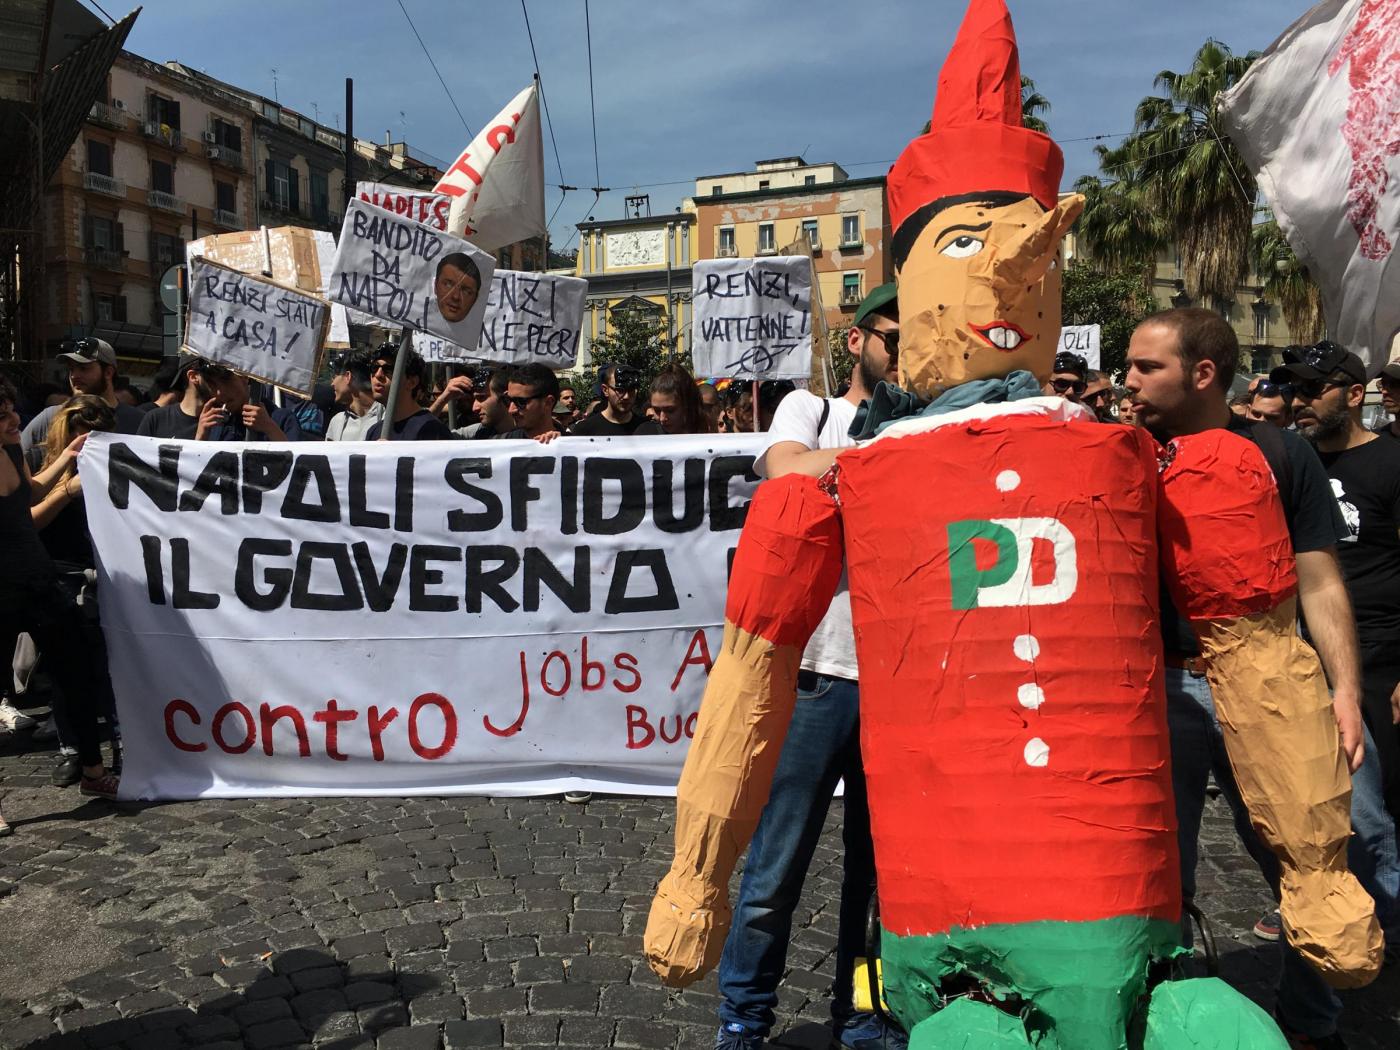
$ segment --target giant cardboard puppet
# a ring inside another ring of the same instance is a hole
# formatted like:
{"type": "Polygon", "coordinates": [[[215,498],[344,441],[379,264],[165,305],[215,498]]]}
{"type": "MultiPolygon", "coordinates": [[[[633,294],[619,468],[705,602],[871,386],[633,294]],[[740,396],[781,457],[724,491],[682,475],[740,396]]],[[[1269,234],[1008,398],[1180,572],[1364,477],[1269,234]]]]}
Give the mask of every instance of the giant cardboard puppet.
{"type": "Polygon", "coordinates": [[[1282,911],[1289,940],[1336,986],[1364,983],[1378,973],[1382,944],[1369,899],[1345,867],[1350,786],[1317,656],[1295,636],[1295,564],[1274,481],[1255,445],[1220,429],[1157,446],[1141,429],[1097,423],[1083,407],[1037,395],[1053,359],[1060,320],[1059,242],[1083,206],[1079,196],[1058,197],[1062,155],[1050,138],[1021,127],[1019,64],[1004,0],[974,0],[939,80],[931,130],[908,146],[888,177],[901,322],[898,389],[883,384],[856,423],[875,438],[843,454],[825,478],[779,477],[758,488],[733,565],[722,651],[713,668],[677,797],[675,862],[657,891],[645,937],[647,959],[666,984],[687,985],[717,964],[729,921],[728,880],[760,817],[792,708],[800,655],[847,566],[860,671],[862,743],[876,856],[886,999],[917,1047],[1165,1048],[1285,1046],[1270,1018],[1219,980],[1169,980],[1179,952],[1181,903],[1157,602],[1159,572],[1198,634],[1237,779],[1255,825],[1284,864],[1282,911]]]}

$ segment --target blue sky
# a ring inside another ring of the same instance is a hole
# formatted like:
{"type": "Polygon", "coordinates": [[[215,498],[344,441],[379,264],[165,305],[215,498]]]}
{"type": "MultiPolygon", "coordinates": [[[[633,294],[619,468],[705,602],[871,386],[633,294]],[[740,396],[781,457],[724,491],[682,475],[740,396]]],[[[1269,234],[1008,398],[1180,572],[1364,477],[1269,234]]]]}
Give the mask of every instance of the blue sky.
{"type": "MultiPolygon", "coordinates": [[[[837,160],[855,177],[881,174],[930,115],[937,73],[966,7],[962,0],[809,0],[801,5],[760,0],[590,0],[599,181],[595,182],[583,0],[527,0],[563,178],[546,134],[547,180],[580,187],[566,196],[551,227],[556,246],[570,240],[580,219],[619,217],[628,192],[650,193],[653,214],[674,210],[699,175],[747,169],[758,159],[801,154],[811,161],[837,160]],[[590,210],[593,184],[613,189],[590,210]]],[[[175,59],[262,94],[273,96],[273,68],[280,102],[332,125],[343,119],[344,77],[355,78],[355,132],[362,138],[392,137],[448,161],[470,140],[395,0],[242,0],[234,4],[194,0],[146,0],[127,47],[152,61],[175,59]]],[[[1169,6],[1130,0],[1010,0],[1024,70],[1054,105],[1047,120],[1066,153],[1066,183],[1097,168],[1089,136],[1109,135],[1109,143],[1131,128],[1133,108],[1162,69],[1184,70],[1202,41],[1213,36],[1239,52],[1264,48],[1307,7],[1305,0],[1178,0],[1169,6]]],[[[528,82],[534,70],[519,0],[403,0],[473,133],[528,82]]],[[[546,204],[553,213],[562,195],[551,187],[546,204]]]]}

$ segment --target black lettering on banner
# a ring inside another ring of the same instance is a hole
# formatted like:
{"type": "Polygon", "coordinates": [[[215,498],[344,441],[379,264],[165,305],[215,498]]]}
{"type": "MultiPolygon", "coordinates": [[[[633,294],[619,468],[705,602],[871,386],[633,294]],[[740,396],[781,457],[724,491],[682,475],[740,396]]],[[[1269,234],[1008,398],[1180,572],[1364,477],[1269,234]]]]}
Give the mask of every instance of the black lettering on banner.
{"type": "Polygon", "coordinates": [[[591,603],[590,572],[590,547],[577,545],[574,549],[573,579],[568,581],[543,550],[535,547],[525,548],[523,562],[523,606],[525,611],[534,612],[540,610],[541,582],[573,613],[585,613],[590,611],[591,603]]]}
{"type": "Polygon", "coordinates": [[[561,458],[561,535],[575,535],[578,530],[577,511],[578,489],[578,457],[566,456],[561,458]]]}
{"type": "Polygon", "coordinates": [[[154,605],[164,605],[166,601],[164,589],[164,577],[161,557],[162,543],[160,536],[142,535],[140,539],[142,550],[144,568],[147,576],[148,600],[154,605]]]}
{"type": "Polygon", "coordinates": [[[666,611],[680,608],[667,563],[664,550],[655,547],[619,551],[604,611],[609,615],[621,613],[666,611]],[[653,595],[629,596],[627,592],[633,571],[639,568],[650,570],[657,592],[653,595]]]}
{"type": "Polygon", "coordinates": [[[479,511],[471,511],[455,508],[449,511],[446,519],[448,529],[453,532],[491,531],[503,522],[503,507],[499,497],[487,487],[472,484],[465,480],[467,476],[473,475],[484,480],[492,476],[491,459],[484,458],[459,458],[449,461],[444,470],[444,478],[450,488],[457,492],[477,500],[483,508],[479,511]]]}
{"type": "Polygon", "coordinates": [[[242,493],[244,512],[250,514],[260,514],[262,510],[262,498],[263,494],[281,485],[289,476],[294,456],[290,451],[272,451],[249,449],[244,451],[242,464],[243,476],[242,493]]]}
{"type": "Polygon", "coordinates": [[[170,542],[172,567],[172,606],[176,609],[212,609],[218,607],[220,599],[219,594],[192,590],[190,582],[190,552],[188,538],[171,538],[170,542]]]}
{"type": "Polygon", "coordinates": [[[387,513],[369,510],[367,506],[367,487],[366,483],[367,457],[363,455],[350,455],[349,460],[349,524],[355,527],[366,527],[380,529],[389,529],[390,519],[387,513]]]}
{"type": "Polygon", "coordinates": [[[296,562],[290,607],[320,611],[347,611],[363,609],[364,603],[347,547],[342,543],[307,541],[301,544],[296,562]],[[315,564],[319,560],[329,560],[334,569],[340,589],[338,593],[311,592],[310,583],[315,564]]]}
{"type": "Polygon", "coordinates": [[[448,594],[429,594],[428,587],[442,585],[444,578],[443,570],[429,567],[429,562],[458,562],[462,560],[462,548],[442,545],[413,545],[410,554],[409,578],[410,609],[415,611],[438,612],[455,611],[458,607],[458,597],[448,594]]]}
{"type": "Polygon", "coordinates": [[[514,548],[502,545],[487,545],[466,548],[464,608],[466,612],[477,613],[483,612],[483,597],[489,597],[498,608],[505,612],[514,612],[520,604],[506,591],[504,584],[514,576],[520,565],[520,556],[514,548]],[[499,562],[495,568],[488,570],[484,566],[489,562],[499,562]]]}
{"type": "Polygon", "coordinates": [[[698,529],[704,517],[705,491],[705,461],[692,458],[684,460],[683,510],[679,518],[674,511],[674,487],[675,461],[667,459],[657,459],[654,464],[653,491],[653,514],[656,525],[664,533],[683,533],[698,529]]]}
{"type": "Polygon", "coordinates": [[[169,513],[177,510],[180,445],[161,445],[158,452],[158,467],[153,467],[144,461],[125,443],[115,442],[109,446],[109,468],[108,493],[113,506],[119,510],[128,510],[130,485],[135,484],[160,511],[169,513]]]}
{"type": "Polygon", "coordinates": [[[392,543],[382,576],[377,572],[367,543],[361,541],[352,545],[352,551],[367,605],[373,612],[385,612],[392,608],[406,562],[408,549],[406,543],[392,543]]]}
{"type": "Polygon", "coordinates": [[[583,465],[583,530],[589,535],[618,535],[631,531],[640,525],[646,514],[646,485],[641,466],[634,459],[607,458],[600,457],[586,459],[583,465]],[[618,510],[610,517],[604,515],[604,483],[610,481],[617,482],[620,495],[618,510]]]}
{"type": "Polygon", "coordinates": [[[239,458],[236,452],[228,450],[220,450],[211,455],[194,484],[181,495],[179,505],[181,511],[199,511],[210,494],[219,494],[221,502],[220,510],[223,515],[236,515],[239,510],[239,458]]]}
{"type": "Polygon", "coordinates": [[[748,512],[748,502],[735,506],[730,504],[729,487],[732,479],[741,477],[755,483],[759,480],[753,469],[754,456],[750,455],[717,456],[711,463],[708,486],[710,526],[712,532],[737,530],[742,528],[748,512]]]}
{"type": "Polygon", "coordinates": [[[394,529],[400,532],[412,533],[413,529],[414,461],[413,457],[400,457],[396,463],[395,486],[395,504],[394,529]]]}
{"type": "Polygon", "coordinates": [[[286,496],[282,508],[282,516],[289,519],[331,523],[337,522],[342,518],[339,497],[328,456],[322,455],[298,455],[293,466],[286,496]],[[315,481],[319,502],[312,504],[306,502],[308,484],[315,481]]]}
{"type": "Polygon", "coordinates": [[[553,474],[556,462],[555,457],[519,456],[510,460],[510,479],[511,523],[512,530],[519,532],[526,531],[528,527],[528,502],[539,500],[542,491],[529,482],[532,474],[553,474]]]}
{"type": "Polygon", "coordinates": [[[270,587],[262,592],[258,587],[256,559],[262,556],[285,558],[292,554],[292,544],[290,540],[247,538],[239,546],[235,575],[235,594],[242,604],[253,611],[266,612],[279,608],[286,602],[293,579],[292,569],[284,567],[268,567],[262,571],[262,582],[270,587]]]}

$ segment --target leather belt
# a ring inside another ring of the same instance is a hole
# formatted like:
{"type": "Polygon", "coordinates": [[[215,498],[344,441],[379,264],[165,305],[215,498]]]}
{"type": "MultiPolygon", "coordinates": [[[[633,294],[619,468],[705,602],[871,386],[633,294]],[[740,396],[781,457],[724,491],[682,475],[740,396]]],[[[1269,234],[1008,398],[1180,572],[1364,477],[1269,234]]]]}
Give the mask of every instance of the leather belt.
{"type": "Polygon", "coordinates": [[[1204,660],[1199,655],[1190,655],[1178,653],[1166,652],[1164,656],[1164,661],[1167,667],[1184,670],[1196,677],[1204,677],[1206,673],[1206,666],[1204,660]]]}

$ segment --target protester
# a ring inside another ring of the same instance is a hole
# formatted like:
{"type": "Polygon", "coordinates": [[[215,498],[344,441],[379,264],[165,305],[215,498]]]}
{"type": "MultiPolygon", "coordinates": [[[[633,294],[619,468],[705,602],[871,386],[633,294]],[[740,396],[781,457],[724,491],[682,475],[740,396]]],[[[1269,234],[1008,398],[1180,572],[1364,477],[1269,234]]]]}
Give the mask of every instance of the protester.
{"type": "MultiPolygon", "coordinates": [[[[70,387],[73,394],[85,394],[99,397],[116,411],[116,432],[127,434],[137,434],[143,415],[138,409],[118,401],[114,386],[117,368],[116,354],[110,344],[101,339],[87,338],[65,344],[57,359],[67,363],[70,387]]],[[[67,398],[62,397],[34,417],[23,431],[22,448],[32,470],[42,458],[42,450],[50,420],[67,398]]]]}
{"type": "Polygon", "coordinates": [[[1119,387],[1115,389],[1116,407],[1117,411],[1116,418],[1120,424],[1137,425],[1131,395],[1125,388],[1119,387]]]}
{"type": "Polygon", "coordinates": [[[1289,382],[1276,382],[1270,379],[1265,379],[1254,385],[1253,392],[1245,396],[1248,398],[1245,415],[1250,420],[1270,423],[1283,429],[1294,425],[1293,408],[1294,389],[1289,382]]]}
{"type": "Polygon", "coordinates": [[[118,778],[104,767],[96,718],[91,705],[94,694],[90,656],[84,649],[80,615],[74,600],[60,588],[58,573],[36,530],[31,505],[44,500],[56,484],[76,498],[82,481],[67,470],[77,457],[87,435],[75,437],[52,464],[32,477],[21,453],[15,389],[7,382],[0,379],[0,443],[5,451],[0,457],[0,549],[6,553],[0,560],[0,638],[12,638],[26,632],[45,656],[49,672],[72,706],[81,764],[81,793],[115,799],[119,785],[118,778]]]}
{"type": "Polygon", "coordinates": [[[570,435],[596,437],[629,436],[637,434],[661,434],[661,428],[634,410],[637,390],[640,384],[640,373],[635,369],[624,366],[606,365],[598,372],[601,390],[606,403],[602,410],[579,420],[569,431],[570,435]]]}
{"type": "Polygon", "coordinates": [[[1042,387],[1043,393],[1047,395],[1057,395],[1078,404],[1087,387],[1088,368],[1086,359],[1079,355],[1068,351],[1060,351],[1054,358],[1051,374],[1042,387]]]}
{"type": "Polygon", "coordinates": [[[713,382],[708,380],[697,386],[708,433],[720,433],[722,429],[722,416],[723,408],[718,390],[713,382]]]}
{"type": "Polygon", "coordinates": [[[529,438],[546,444],[560,435],[554,424],[553,413],[559,390],[558,378],[553,371],[541,363],[533,362],[515,368],[509,375],[505,400],[513,428],[500,435],[501,439],[516,439],[529,438]]]}
{"type": "MultiPolygon", "coordinates": [[[[1310,447],[1294,433],[1232,415],[1226,402],[1239,357],[1238,337],[1217,312],[1185,307],[1152,315],[1135,330],[1130,342],[1126,385],[1133,396],[1135,418],[1162,440],[1223,427],[1254,441],[1276,475],[1296,557],[1299,601],[1330,683],[1344,757],[1353,774],[1363,765],[1365,732],[1361,714],[1361,678],[1352,611],[1336,555],[1336,543],[1348,534],[1320,461],[1310,447]]],[[[1208,779],[1213,777],[1230,805],[1241,840],[1277,893],[1278,861],[1253,830],[1230,767],[1194,633],[1161,591],[1167,705],[1184,900],[1189,904],[1195,893],[1199,833],[1208,779]]],[[[1297,1039],[1334,1039],[1342,1005],[1330,988],[1291,946],[1286,945],[1276,1007],[1279,1024],[1297,1039]]],[[[1377,799],[1366,799],[1366,777],[1353,781],[1352,814],[1354,834],[1348,854],[1350,867],[1377,903],[1378,918],[1390,908],[1386,892],[1376,878],[1376,856],[1384,853],[1394,830],[1373,818],[1384,810],[1377,799]]],[[[1190,943],[1189,925],[1183,924],[1184,939],[1190,943]]]]}
{"type": "Polygon", "coordinates": [[[752,387],[751,383],[734,384],[730,389],[733,399],[729,412],[729,431],[739,433],[755,432],[752,387]]]}
{"type": "Polygon", "coordinates": [[[151,399],[137,407],[144,414],[180,400],[181,395],[180,386],[179,356],[165,357],[152,377],[150,388],[151,399]]]}
{"type": "Polygon", "coordinates": [[[140,389],[133,386],[128,378],[117,374],[112,381],[113,390],[117,403],[138,410],[144,402],[144,398],[140,389]]]}
{"type": "Polygon", "coordinates": [[[326,432],[326,441],[364,440],[375,423],[382,419],[383,407],[374,397],[370,373],[370,353],[364,350],[358,350],[342,356],[332,380],[335,402],[343,410],[329,421],[326,432]]]}
{"type": "Polygon", "coordinates": [[[1400,441],[1400,362],[1391,362],[1382,369],[1377,381],[1383,407],[1391,417],[1390,421],[1377,427],[1375,432],[1381,436],[1400,441]]]}
{"type": "Polygon", "coordinates": [[[673,362],[664,366],[653,380],[650,389],[649,406],[663,432],[673,435],[708,433],[708,427],[699,393],[692,375],[683,365],[673,362]]]}
{"type": "MultiPolygon", "coordinates": [[[[718,972],[720,1029],[714,1043],[717,1050],[746,1050],[760,1046],[772,1029],[779,982],[785,970],[792,919],[838,779],[844,781],[843,838],[845,849],[831,1011],[835,1044],[849,1047],[904,1046],[903,1034],[884,1025],[875,1014],[855,1010],[852,1000],[854,959],[864,953],[866,915],[875,873],[859,735],[859,690],[849,591],[841,585],[803,653],[798,680],[798,698],[768,798],[753,839],[718,972]]],[[[881,381],[897,381],[898,324],[895,285],[886,283],[873,291],[859,306],[847,337],[847,350],[855,360],[851,390],[842,398],[819,398],[805,390],[789,393],[777,408],[764,451],[755,462],[755,473],[770,478],[798,472],[819,477],[831,467],[840,451],[855,444],[848,433],[859,406],[881,381]]]]}
{"type": "Polygon", "coordinates": [[[460,437],[476,440],[493,439],[512,428],[508,404],[506,400],[510,374],[510,368],[502,367],[493,371],[481,370],[472,380],[473,411],[478,421],[453,432],[460,437]]]}
{"type": "Polygon", "coordinates": [[[562,430],[566,430],[580,418],[576,391],[571,383],[561,381],[559,399],[554,409],[555,423],[562,430]]]}
{"type": "Polygon", "coordinates": [[[1115,393],[1111,377],[1105,372],[1097,370],[1089,370],[1086,374],[1086,386],[1080,402],[1093,411],[1101,422],[1115,422],[1113,411],[1115,393]]]}
{"type": "Polygon", "coordinates": [[[1317,448],[1348,529],[1337,548],[1356,618],[1362,673],[1362,711],[1378,759],[1381,793],[1393,818],[1400,813],[1400,740],[1395,723],[1400,722],[1400,446],[1364,429],[1361,419],[1367,381],[1365,365],[1357,355],[1325,340],[1272,372],[1271,382],[1291,385],[1298,403],[1295,415],[1298,431],[1317,448]]]}
{"type": "Polygon", "coordinates": [[[764,380],[759,385],[759,428],[761,432],[768,432],[771,428],[776,411],[783,400],[797,388],[791,380],[764,380]]]}
{"type": "MultiPolygon", "coordinates": [[[[370,364],[371,387],[374,400],[387,410],[397,353],[406,353],[400,389],[394,407],[391,440],[445,440],[454,436],[445,424],[420,404],[420,394],[426,371],[426,362],[410,347],[399,347],[392,343],[384,343],[373,353],[370,364]]],[[[382,418],[370,426],[366,434],[366,440],[379,440],[383,424],[382,418]]]]}

